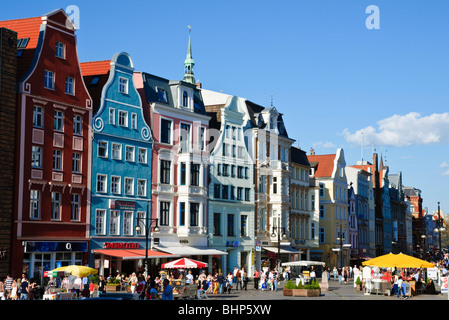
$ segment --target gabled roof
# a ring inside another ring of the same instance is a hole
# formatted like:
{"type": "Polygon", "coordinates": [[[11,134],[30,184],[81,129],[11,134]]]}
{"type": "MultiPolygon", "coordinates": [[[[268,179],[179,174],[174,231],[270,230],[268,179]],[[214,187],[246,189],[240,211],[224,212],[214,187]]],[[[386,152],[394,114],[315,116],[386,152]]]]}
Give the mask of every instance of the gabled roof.
{"type": "Polygon", "coordinates": [[[109,73],[111,66],[110,64],[111,60],[105,60],[101,61],[86,62],[80,63],[81,72],[84,79],[85,85],[89,92],[93,102],[93,109],[94,113],[98,110],[101,100],[101,95],[103,87],[107,81],[109,77],[109,73]]]}
{"type": "Polygon", "coordinates": [[[334,170],[334,163],[336,155],[337,154],[329,154],[325,155],[311,155],[307,156],[308,160],[312,167],[315,167],[315,177],[331,177],[334,170]]]}
{"type": "Polygon", "coordinates": [[[0,28],[6,28],[17,32],[17,39],[19,44],[19,39],[29,39],[28,42],[24,48],[18,48],[18,51],[23,50],[20,52],[18,52],[17,62],[17,80],[21,79],[23,75],[27,72],[33,60],[35,50],[36,50],[39,38],[40,28],[42,21],[42,17],[32,17],[34,18],[16,19],[14,20],[0,21],[0,28]]]}

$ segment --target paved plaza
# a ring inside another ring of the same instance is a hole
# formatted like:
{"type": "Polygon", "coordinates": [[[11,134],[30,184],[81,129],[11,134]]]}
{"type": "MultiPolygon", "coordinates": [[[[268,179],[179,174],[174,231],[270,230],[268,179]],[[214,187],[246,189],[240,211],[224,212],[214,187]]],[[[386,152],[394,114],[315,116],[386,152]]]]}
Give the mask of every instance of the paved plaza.
{"type": "MultiPolygon", "coordinates": [[[[322,291],[320,297],[298,297],[284,296],[282,289],[286,281],[282,281],[278,291],[269,291],[255,290],[252,282],[248,283],[248,290],[232,290],[230,294],[226,293],[221,294],[208,294],[211,300],[220,300],[224,301],[233,300],[309,300],[353,300],[394,301],[398,300],[396,296],[381,295],[373,294],[366,294],[362,291],[356,291],[353,285],[352,281],[345,284],[339,284],[338,281],[329,280],[329,291],[322,291]]],[[[440,294],[438,289],[438,294],[431,295],[429,294],[419,294],[415,296],[409,297],[405,300],[436,300],[448,300],[447,294],[440,294]]]]}

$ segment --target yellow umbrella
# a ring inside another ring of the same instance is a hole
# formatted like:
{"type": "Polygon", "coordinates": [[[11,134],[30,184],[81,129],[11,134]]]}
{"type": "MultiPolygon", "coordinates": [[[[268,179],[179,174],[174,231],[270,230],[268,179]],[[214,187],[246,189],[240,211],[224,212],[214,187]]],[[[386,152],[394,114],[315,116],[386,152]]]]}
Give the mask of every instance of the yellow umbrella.
{"type": "Polygon", "coordinates": [[[92,274],[97,274],[98,270],[86,266],[72,265],[68,265],[70,266],[66,266],[54,269],[52,272],[63,271],[69,273],[78,277],[86,277],[92,274]]]}
{"type": "Polygon", "coordinates": [[[393,254],[392,253],[381,256],[362,262],[362,265],[367,266],[375,266],[387,268],[387,267],[406,268],[433,268],[434,264],[411,256],[400,253],[401,254],[393,254]]]}

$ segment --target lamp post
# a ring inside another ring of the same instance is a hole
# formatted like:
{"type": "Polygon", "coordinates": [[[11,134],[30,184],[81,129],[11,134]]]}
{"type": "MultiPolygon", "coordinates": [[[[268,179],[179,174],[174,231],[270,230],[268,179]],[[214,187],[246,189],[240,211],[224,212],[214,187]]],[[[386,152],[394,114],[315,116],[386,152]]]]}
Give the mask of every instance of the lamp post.
{"type": "Polygon", "coordinates": [[[158,223],[158,219],[154,217],[154,219],[149,217],[149,204],[150,202],[148,200],[147,205],[147,212],[145,218],[137,217],[137,224],[135,228],[136,232],[140,232],[141,230],[140,223],[144,224],[145,230],[146,243],[145,250],[145,277],[149,276],[148,275],[149,258],[148,257],[148,249],[149,245],[148,244],[152,225],[155,224],[154,229],[155,233],[159,231],[158,223]],[[142,220],[145,219],[145,221],[142,220]]]}
{"type": "Polygon", "coordinates": [[[284,239],[286,238],[285,229],[283,226],[282,228],[278,226],[277,228],[277,232],[276,231],[276,227],[273,226],[271,237],[272,235],[273,239],[276,235],[276,232],[277,234],[278,241],[277,243],[277,247],[278,251],[276,264],[279,271],[280,267],[280,248],[281,234],[281,230],[282,232],[282,239],[284,239]]]}
{"type": "Polygon", "coordinates": [[[441,258],[442,252],[441,254],[442,250],[441,239],[441,233],[446,230],[445,229],[441,224],[442,220],[440,214],[440,202],[438,202],[438,223],[437,225],[438,227],[434,229],[434,232],[437,232],[439,235],[439,251],[438,258],[441,258]]]}

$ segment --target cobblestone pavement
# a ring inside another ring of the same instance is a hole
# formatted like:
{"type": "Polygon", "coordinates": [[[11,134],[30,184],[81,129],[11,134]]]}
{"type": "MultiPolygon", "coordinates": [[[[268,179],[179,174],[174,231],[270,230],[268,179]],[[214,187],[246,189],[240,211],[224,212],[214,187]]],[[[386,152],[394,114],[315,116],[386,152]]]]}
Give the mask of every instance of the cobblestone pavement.
{"type": "MultiPolygon", "coordinates": [[[[248,287],[247,290],[232,290],[230,294],[226,293],[221,294],[207,294],[211,300],[220,300],[225,301],[230,300],[309,300],[357,300],[390,301],[394,301],[398,300],[396,296],[381,295],[373,294],[367,294],[362,291],[356,291],[352,282],[352,281],[345,284],[339,284],[337,281],[329,280],[329,291],[322,291],[320,297],[298,297],[284,296],[282,289],[285,283],[283,281],[279,286],[278,291],[269,291],[255,290],[252,282],[248,283],[248,287]]],[[[409,297],[406,300],[414,301],[419,300],[448,300],[447,294],[438,294],[433,295],[425,294],[419,294],[415,296],[409,297]]]]}

